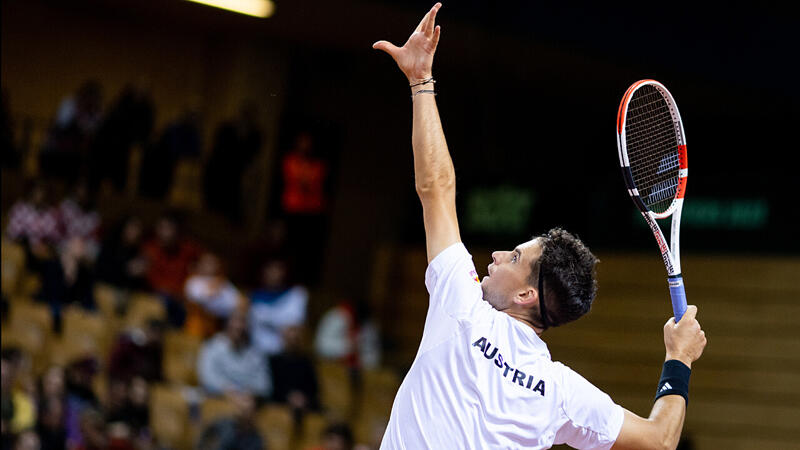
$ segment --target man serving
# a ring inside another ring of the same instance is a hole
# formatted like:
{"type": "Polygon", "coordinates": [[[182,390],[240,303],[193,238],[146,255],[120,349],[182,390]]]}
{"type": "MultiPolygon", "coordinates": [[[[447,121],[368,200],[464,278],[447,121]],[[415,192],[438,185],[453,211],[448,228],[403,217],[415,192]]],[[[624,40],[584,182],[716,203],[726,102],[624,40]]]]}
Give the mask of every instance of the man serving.
{"type": "Polygon", "coordinates": [[[666,358],[650,418],[644,419],[615,404],[611,398],[568,367],[551,359],[546,343],[539,337],[546,329],[576,320],[589,310],[595,295],[594,265],[597,259],[577,237],[558,228],[507,251],[493,252],[487,275],[479,283],[472,259],[460,239],[455,202],[455,175],[436,105],[432,65],[441,30],[434,20],[441,4],[437,3],[425,16],[402,48],[381,40],[372,46],[391,55],[410,83],[413,106],[412,139],[416,189],[423,207],[428,264],[424,281],[431,297],[421,344],[413,364],[398,391],[381,449],[434,449],[545,448],[564,443],[577,448],[608,448],[623,449],[674,448],[679,440],[688,401],[688,386],[691,363],[701,356],[707,340],[695,317],[698,309],[691,305],[678,324],[671,317],[664,327],[666,358]]]}

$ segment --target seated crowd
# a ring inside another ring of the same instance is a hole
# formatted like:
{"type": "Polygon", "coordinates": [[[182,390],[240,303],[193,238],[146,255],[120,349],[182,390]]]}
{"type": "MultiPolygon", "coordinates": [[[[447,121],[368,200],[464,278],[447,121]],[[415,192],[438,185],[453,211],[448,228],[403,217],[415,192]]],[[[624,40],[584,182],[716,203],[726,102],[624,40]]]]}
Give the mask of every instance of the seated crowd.
{"type": "Polygon", "coordinates": [[[324,403],[319,370],[320,361],[331,361],[343,368],[356,393],[363,369],[378,368],[380,355],[377,332],[362,304],[343,301],[322,316],[312,347],[305,342],[309,289],[290,281],[289,261],[276,255],[265,255],[257,286],[238,286],[228,277],[224,259],[187,235],[177,214],[164,214],[149,228],[143,219],[132,215],[109,227],[93,207],[87,184],[79,182],[59,204],[50,201],[46,183],[37,182],[9,210],[3,245],[20,248],[25,260],[19,271],[37,280],[33,287],[19,285],[3,289],[2,414],[3,449],[179,448],[186,445],[204,449],[239,448],[267,448],[271,441],[259,412],[272,405],[280,405],[291,419],[291,448],[372,448],[379,443],[380,431],[369,442],[356,446],[352,428],[354,416],[324,403]],[[49,312],[53,342],[64,336],[69,310],[105,319],[110,342],[96,344],[97,351],[74,354],[67,360],[55,350],[43,356],[29,354],[14,334],[15,308],[39,305],[49,312]],[[161,385],[184,398],[192,425],[189,439],[180,444],[159,441],[152,394],[161,385]],[[165,366],[181,355],[168,354],[165,344],[167,334],[198,344],[191,374],[179,383],[165,375],[165,366]],[[136,321],[126,320],[138,294],[146,294],[160,308],[136,321]],[[210,398],[222,398],[230,408],[210,421],[199,412],[210,398]],[[323,417],[328,427],[317,427],[315,436],[302,436],[306,417],[323,417]],[[114,294],[98,298],[100,290],[114,294]]]}

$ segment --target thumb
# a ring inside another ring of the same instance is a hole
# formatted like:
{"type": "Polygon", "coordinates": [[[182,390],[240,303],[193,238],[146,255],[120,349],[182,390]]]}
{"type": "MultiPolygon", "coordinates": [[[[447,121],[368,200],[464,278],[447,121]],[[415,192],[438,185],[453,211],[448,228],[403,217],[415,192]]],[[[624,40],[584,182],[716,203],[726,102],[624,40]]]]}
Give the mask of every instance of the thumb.
{"type": "Polygon", "coordinates": [[[682,319],[686,318],[690,319],[690,320],[695,318],[697,313],[697,306],[693,305],[688,305],[686,310],[682,318],[682,319]]]}
{"type": "Polygon", "coordinates": [[[374,43],[372,47],[374,49],[381,50],[387,53],[392,56],[399,50],[396,46],[385,40],[381,40],[374,43]]]}

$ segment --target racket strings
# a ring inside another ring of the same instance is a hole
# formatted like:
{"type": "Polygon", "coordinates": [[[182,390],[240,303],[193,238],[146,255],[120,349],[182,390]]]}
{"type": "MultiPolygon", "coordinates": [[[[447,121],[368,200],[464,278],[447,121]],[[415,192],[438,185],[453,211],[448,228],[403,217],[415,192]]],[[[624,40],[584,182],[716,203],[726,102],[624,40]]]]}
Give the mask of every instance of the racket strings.
{"type": "Polygon", "coordinates": [[[626,119],[626,143],[630,167],[634,183],[644,204],[652,211],[659,213],[666,211],[671,204],[677,192],[679,168],[678,147],[679,143],[669,105],[657,88],[648,85],[642,87],[635,92],[629,104],[626,119]]]}

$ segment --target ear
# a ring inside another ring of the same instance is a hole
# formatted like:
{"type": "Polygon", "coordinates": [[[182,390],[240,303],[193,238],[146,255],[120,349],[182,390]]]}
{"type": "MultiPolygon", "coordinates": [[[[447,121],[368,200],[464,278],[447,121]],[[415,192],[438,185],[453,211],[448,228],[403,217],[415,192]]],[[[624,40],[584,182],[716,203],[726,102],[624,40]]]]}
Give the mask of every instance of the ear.
{"type": "Polygon", "coordinates": [[[528,307],[538,302],[538,294],[537,290],[530,286],[527,286],[525,289],[518,292],[514,299],[514,302],[519,305],[528,307]]]}

